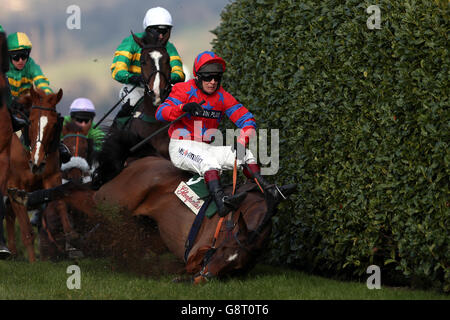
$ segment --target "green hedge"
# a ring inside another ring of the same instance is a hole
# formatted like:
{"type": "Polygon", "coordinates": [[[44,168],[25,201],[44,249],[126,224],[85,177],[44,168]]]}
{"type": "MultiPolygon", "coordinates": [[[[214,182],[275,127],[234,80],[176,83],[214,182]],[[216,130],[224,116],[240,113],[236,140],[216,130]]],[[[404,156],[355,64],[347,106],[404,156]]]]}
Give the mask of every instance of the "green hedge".
{"type": "Polygon", "coordinates": [[[260,128],[280,128],[280,170],[276,178],[279,183],[297,182],[300,187],[299,193],[281,207],[281,213],[274,218],[274,230],[270,256],[273,262],[286,264],[317,273],[367,279],[366,268],[372,264],[380,265],[382,282],[438,287],[448,292],[450,288],[449,146],[449,62],[448,49],[449,9],[448,2],[435,0],[377,1],[236,0],[223,9],[221,24],[212,32],[218,37],[213,42],[213,49],[227,61],[228,68],[224,78],[224,87],[231,92],[254,113],[260,128]],[[365,23],[370,15],[365,10],[374,3],[381,9],[381,29],[370,30],[365,23]]]}

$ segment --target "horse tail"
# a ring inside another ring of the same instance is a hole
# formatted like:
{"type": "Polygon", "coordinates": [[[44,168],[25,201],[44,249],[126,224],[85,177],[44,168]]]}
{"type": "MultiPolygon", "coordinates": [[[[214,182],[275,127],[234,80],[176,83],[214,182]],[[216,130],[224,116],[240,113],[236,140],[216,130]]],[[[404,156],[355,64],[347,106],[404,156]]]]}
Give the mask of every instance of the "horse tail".
{"type": "Polygon", "coordinates": [[[141,158],[143,157],[157,154],[156,150],[151,145],[147,145],[147,148],[142,148],[134,152],[130,152],[130,148],[138,143],[142,140],[136,133],[131,132],[112,127],[107,135],[103,144],[102,149],[97,156],[98,166],[93,176],[93,187],[98,188],[102,185],[111,180],[121,172],[127,159],[130,158],[141,158]]]}

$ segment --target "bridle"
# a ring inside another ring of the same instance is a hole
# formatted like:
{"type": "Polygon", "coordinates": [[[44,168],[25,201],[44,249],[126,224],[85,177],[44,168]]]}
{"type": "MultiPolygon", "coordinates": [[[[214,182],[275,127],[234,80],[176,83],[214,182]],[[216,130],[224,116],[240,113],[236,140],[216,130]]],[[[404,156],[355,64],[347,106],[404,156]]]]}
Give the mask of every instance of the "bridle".
{"type": "MultiPolygon", "coordinates": [[[[169,95],[171,90],[171,86],[169,76],[165,74],[162,70],[158,70],[154,64],[152,70],[147,78],[142,70],[141,73],[141,74],[145,83],[144,91],[145,89],[145,94],[149,96],[154,97],[155,93],[154,93],[153,89],[149,88],[148,84],[152,78],[156,76],[159,73],[165,79],[166,85],[161,91],[160,97],[160,101],[164,101],[169,95]]],[[[145,45],[142,49],[142,51],[150,49],[161,49],[166,50],[165,46],[159,45],[145,45]]],[[[141,53],[140,63],[143,71],[143,66],[146,64],[145,57],[146,56],[141,53]]]]}

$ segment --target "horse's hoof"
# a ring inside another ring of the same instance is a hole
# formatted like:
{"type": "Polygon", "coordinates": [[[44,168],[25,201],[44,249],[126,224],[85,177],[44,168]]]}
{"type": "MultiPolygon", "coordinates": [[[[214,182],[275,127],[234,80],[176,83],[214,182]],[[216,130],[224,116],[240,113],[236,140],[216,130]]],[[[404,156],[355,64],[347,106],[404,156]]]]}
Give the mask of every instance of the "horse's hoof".
{"type": "Polygon", "coordinates": [[[7,191],[9,196],[17,203],[18,203],[26,207],[27,206],[28,198],[28,193],[24,190],[20,190],[16,188],[9,188],[7,191]]]}
{"type": "Polygon", "coordinates": [[[4,260],[10,257],[11,256],[11,252],[9,250],[5,245],[1,244],[0,245],[0,260],[4,260]]]}

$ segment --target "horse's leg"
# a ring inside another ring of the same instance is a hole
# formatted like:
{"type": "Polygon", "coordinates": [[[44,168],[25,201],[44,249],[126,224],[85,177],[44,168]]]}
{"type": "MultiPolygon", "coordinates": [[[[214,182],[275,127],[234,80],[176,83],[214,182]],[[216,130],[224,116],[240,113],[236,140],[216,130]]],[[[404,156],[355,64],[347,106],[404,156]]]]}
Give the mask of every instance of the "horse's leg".
{"type": "Polygon", "coordinates": [[[15,219],[16,217],[11,207],[10,202],[9,200],[5,206],[5,208],[6,226],[8,238],[8,246],[10,251],[13,256],[17,256],[17,251],[15,239],[15,219]]]}
{"type": "MultiPolygon", "coordinates": [[[[80,236],[76,232],[72,227],[69,218],[68,213],[67,206],[65,202],[61,200],[55,200],[56,202],[55,204],[56,210],[60,218],[67,241],[73,240],[78,238],[80,236]]],[[[61,178],[59,175],[55,175],[44,181],[43,180],[43,185],[44,189],[49,189],[61,185],[61,178]]]]}
{"type": "Polygon", "coordinates": [[[11,206],[19,222],[20,227],[21,231],[21,235],[22,241],[27,250],[28,256],[30,262],[34,262],[36,261],[34,249],[34,236],[31,225],[30,220],[28,216],[27,209],[22,205],[15,203],[11,198],[10,200],[11,206]]]}
{"type": "Polygon", "coordinates": [[[61,200],[56,200],[55,203],[56,209],[60,218],[66,238],[70,241],[70,240],[77,239],[79,236],[75,230],[74,231],[72,227],[69,219],[67,206],[65,202],[61,200]]]}

